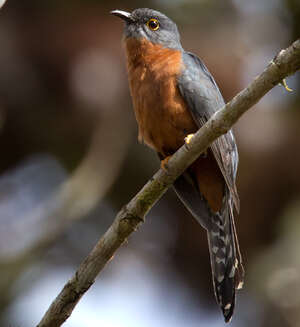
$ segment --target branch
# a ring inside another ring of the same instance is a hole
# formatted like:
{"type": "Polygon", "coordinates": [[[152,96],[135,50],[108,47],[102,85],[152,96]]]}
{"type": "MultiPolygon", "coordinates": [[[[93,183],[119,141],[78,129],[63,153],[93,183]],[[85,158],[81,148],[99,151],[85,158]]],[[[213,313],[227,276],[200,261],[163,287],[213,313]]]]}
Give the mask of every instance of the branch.
{"type": "Polygon", "coordinates": [[[267,67],[247,88],[243,90],[220,110],[214,114],[211,118],[194,136],[189,144],[184,145],[171,157],[165,170],[160,169],[141,190],[117,215],[113,223],[79,267],[75,274],[67,283],[51,305],[37,327],[49,327],[60,326],[71,315],[72,311],[82,296],[94,282],[97,276],[114,254],[117,249],[123,244],[131,233],[144,221],[144,217],[172,184],[203,151],[216,139],[227,132],[243,113],[249,109],[256,103],[269,91],[286,77],[300,69],[300,38],[288,48],[282,51],[271,61],[267,67]]]}

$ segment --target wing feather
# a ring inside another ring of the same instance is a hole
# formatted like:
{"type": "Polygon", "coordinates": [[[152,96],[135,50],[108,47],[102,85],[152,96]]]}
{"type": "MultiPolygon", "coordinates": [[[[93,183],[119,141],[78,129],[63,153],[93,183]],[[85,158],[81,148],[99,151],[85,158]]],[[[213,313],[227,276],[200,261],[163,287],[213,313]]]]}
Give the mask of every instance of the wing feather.
{"type": "MultiPolygon", "coordinates": [[[[187,103],[189,110],[190,110],[194,120],[199,128],[203,126],[217,110],[221,109],[225,104],[224,100],[214,79],[202,61],[198,57],[193,54],[188,52],[183,52],[183,59],[184,69],[178,80],[178,86],[181,94],[187,103]]],[[[238,163],[238,153],[234,137],[231,129],[229,132],[221,136],[215,141],[210,146],[219,167],[221,171],[227,186],[232,196],[236,210],[239,211],[239,199],[235,182],[238,163]]]]}

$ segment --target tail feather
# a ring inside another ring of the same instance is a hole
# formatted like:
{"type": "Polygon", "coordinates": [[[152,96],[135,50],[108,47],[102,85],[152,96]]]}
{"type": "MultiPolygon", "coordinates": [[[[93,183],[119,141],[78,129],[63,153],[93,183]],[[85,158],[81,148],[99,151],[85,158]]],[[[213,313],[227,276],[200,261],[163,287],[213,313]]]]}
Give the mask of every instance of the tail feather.
{"type": "Polygon", "coordinates": [[[225,322],[229,322],[233,314],[235,303],[235,291],[242,285],[243,279],[243,270],[239,252],[238,245],[232,218],[229,212],[221,214],[217,213],[212,216],[212,229],[208,231],[208,240],[210,255],[214,289],[216,299],[223,312],[225,322]]]}
{"type": "Polygon", "coordinates": [[[188,173],[184,173],[174,182],[174,188],[177,194],[182,201],[201,225],[207,230],[208,240],[210,255],[214,289],[216,300],[222,310],[226,322],[229,322],[233,314],[235,303],[235,296],[236,290],[241,288],[243,284],[244,272],[234,223],[233,204],[229,191],[225,191],[222,208],[219,212],[215,213],[211,211],[205,199],[201,195],[195,185],[192,178],[188,173]]]}

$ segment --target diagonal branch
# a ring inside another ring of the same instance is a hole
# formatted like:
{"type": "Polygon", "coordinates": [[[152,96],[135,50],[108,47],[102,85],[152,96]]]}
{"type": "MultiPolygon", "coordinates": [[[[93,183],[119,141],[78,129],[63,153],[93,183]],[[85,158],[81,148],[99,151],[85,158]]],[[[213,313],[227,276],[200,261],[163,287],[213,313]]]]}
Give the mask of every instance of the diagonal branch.
{"type": "Polygon", "coordinates": [[[160,169],[131,201],[121,209],[113,223],[79,267],[75,274],[67,283],[51,305],[37,327],[49,327],[60,326],[71,315],[72,311],[82,296],[94,282],[96,277],[117,250],[129,236],[144,220],[145,215],[162,196],[180,174],[216,139],[221,135],[226,133],[241,116],[246,111],[256,103],[269,91],[286,77],[300,69],[300,38],[288,48],[281,51],[269,64],[266,68],[247,88],[243,90],[220,110],[195,134],[190,143],[181,147],[170,159],[165,170],[160,169]]]}

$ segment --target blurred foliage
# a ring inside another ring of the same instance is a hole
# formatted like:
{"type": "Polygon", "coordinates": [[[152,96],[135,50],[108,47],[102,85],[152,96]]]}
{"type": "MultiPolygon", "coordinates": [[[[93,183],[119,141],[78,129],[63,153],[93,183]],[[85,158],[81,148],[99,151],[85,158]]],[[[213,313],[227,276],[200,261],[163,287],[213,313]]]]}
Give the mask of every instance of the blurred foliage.
{"type": "MultiPolygon", "coordinates": [[[[30,326],[36,323],[64,282],[109,225],[117,212],[142,186],[156,170],[158,163],[155,153],[136,142],[137,131],[128,89],[123,48],[121,44],[122,24],[108,13],[113,9],[131,10],[141,5],[139,1],[126,1],[75,0],[69,1],[8,0],[0,13],[0,215],[1,219],[0,232],[0,324],[30,326]]],[[[233,326],[298,326],[300,321],[299,266],[297,255],[299,246],[300,152],[299,124],[300,116],[299,97],[300,79],[298,75],[287,79],[288,85],[295,91],[288,93],[279,85],[238,122],[234,128],[240,152],[238,187],[241,199],[241,213],[236,222],[246,269],[245,289],[238,296],[233,326]]],[[[133,316],[138,326],[161,326],[156,317],[161,317],[164,326],[224,325],[216,305],[212,290],[206,234],[185,209],[172,192],[168,193],[150,213],[145,224],[119,253],[94,286],[97,291],[91,290],[83,299],[89,304],[80,303],[66,326],[88,326],[103,325],[134,326],[133,316]],[[130,314],[130,304],[139,308],[140,316],[130,314]],[[113,321],[118,316],[113,302],[118,304],[121,321],[113,321]]],[[[214,75],[226,100],[231,98],[260,72],[278,51],[300,36],[300,6],[297,0],[256,1],[176,0],[148,0],[142,5],[164,11],[178,23],[184,47],[200,56],[214,75]]]]}

